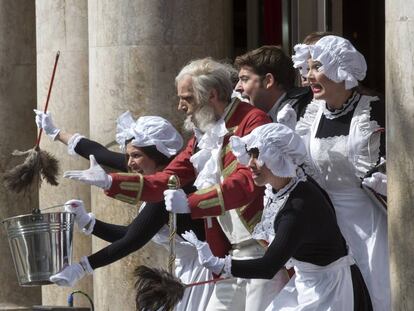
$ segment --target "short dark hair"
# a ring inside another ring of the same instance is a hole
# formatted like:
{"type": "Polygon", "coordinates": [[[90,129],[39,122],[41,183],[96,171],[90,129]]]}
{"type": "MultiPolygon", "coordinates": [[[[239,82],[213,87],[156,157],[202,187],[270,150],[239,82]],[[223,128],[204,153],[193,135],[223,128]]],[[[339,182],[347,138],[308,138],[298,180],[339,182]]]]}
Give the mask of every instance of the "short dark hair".
{"type": "Polygon", "coordinates": [[[329,35],[334,35],[334,33],[330,32],[313,32],[309,34],[304,38],[303,43],[307,45],[313,45],[317,42],[322,38],[329,35]]]}
{"type": "Polygon", "coordinates": [[[146,155],[154,161],[158,165],[166,165],[170,163],[174,157],[172,157],[170,158],[163,154],[164,153],[159,152],[155,145],[149,145],[151,146],[139,147],[145,155],[146,155]]]}
{"type": "Polygon", "coordinates": [[[254,72],[259,75],[266,75],[267,73],[271,73],[277,82],[283,89],[288,90],[294,87],[295,79],[295,70],[293,67],[293,63],[290,57],[284,53],[281,47],[277,46],[267,45],[248,52],[235,58],[235,67],[239,70],[243,67],[251,67],[254,72]]]}

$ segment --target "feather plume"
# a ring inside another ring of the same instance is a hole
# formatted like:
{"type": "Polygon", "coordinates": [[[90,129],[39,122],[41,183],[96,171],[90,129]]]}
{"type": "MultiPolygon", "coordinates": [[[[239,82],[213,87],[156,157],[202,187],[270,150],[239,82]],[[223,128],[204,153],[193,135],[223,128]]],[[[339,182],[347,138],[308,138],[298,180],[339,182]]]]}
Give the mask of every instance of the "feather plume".
{"type": "Polygon", "coordinates": [[[57,180],[57,176],[59,172],[59,165],[58,160],[54,157],[48,152],[43,150],[39,150],[40,165],[41,169],[40,171],[42,178],[46,180],[46,182],[54,186],[57,186],[58,184],[57,180]]]}
{"type": "Polygon", "coordinates": [[[12,154],[16,156],[26,156],[26,157],[23,163],[18,165],[3,174],[3,178],[4,184],[7,189],[14,192],[19,193],[23,191],[25,192],[33,186],[36,185],[40,185],[42,176],[50,185],[58,185],[57,176],[59,169],[58,161],[49,153],[38,148],[34,148],[26,151],[21,151],[15,150],[12,154]]]}
{"type": "Polygon", "coordinates": [[[161,269],[150,268],[145,266],[138,266],[136,269],[134,274],[137,279],[135,284],[136,292],[136,311],[143,311],[166,310],[172,310],[177,303],[183,298],[185,287],[181,282],[181,281],[166,271],[161,269]]]}

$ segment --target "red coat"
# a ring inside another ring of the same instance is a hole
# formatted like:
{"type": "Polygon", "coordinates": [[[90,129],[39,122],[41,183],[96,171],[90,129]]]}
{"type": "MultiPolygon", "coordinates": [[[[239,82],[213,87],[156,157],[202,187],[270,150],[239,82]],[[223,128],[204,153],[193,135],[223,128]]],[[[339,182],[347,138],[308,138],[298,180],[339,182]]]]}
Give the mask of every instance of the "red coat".
{"type": "MultiPolygon", "coordinates": [[[[244,102],[236,101],[225,118],[226,126],[229,132],[224,138],[222,152],[221,170],[223,182],[187,195],[192,218],[203,218],[222,215],[227,210],[236,209],[239,216],[248,231],[252,232],[256,224],[260,221],[263,208],[263,199],[264,189],[254,185],[251,173],[248,168],[239,164],[230,149],[229,140],[231,135],[245,136],[258,126],[271,122],[268,116],[260,110],[244,102]]],[[[196,138],[192,137],[183,151],[161,172],[150,175],[116,173],[112,174],[112,187],[105,193],[114,198],[134,205],[140,201],[153,202],[163,201],[163,193],[167,188],[168,179],[172,175],[176,175],[179,179],[182,186],[194,183],[196,177],[196,173],[190,159],[196,148],[196,138]]],[[[205,225],[207,239],[215,256],[223,256],[228,253],[231,246],[216,218],[212,218],[213,227],[209,228],[205,225]]]]}

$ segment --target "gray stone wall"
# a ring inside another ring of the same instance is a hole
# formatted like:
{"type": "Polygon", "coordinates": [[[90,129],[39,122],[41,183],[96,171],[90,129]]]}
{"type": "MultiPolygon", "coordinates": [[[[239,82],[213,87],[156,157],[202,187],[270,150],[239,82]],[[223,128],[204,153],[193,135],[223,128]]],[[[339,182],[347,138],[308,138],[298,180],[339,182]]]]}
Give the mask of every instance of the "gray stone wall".
{"type": "MultiPolygon", "coordinates": [[[[89,136],[89,108],[88,41],[87,0],[42,0],[36,2],[36,31],[37,53],[37,108],[43,111],[48,90],[56,52],[60,50],[60,57],[48,109],[51,113],[56,126],[72,133],[78,132],[86,136],[89,136]]],[[[51,206],[62,203],[73,198],[84,200],[86,208],[90,210],[90,187],[59,177],[60,186],[56,187],[45,184],[41,187],[39,203],[41,207],[51,206]]],[[[69,156],[65,145],[58,142],[54,142],[44,134],[41,144],[42,148],[51,152],[59,159],[62,173],[67,170],[74,169],[86,169],[90,164],[78,156],[69,156]]],[[[51,285],[42,287],[42,299],[44,305],[67,305],[67,296],[73,289],[51,285]]],[[[91,251],[91,238],[75,231],[73,247],[74,252],[73,261],[78,262],[81,256],[89,255],[91,251]]],[[[92,277],[86,277],[75,287],[93,295],[92,282],[92,277]]],[[[75,298],[76,306],[88,306],[86,299],[75,298]]],[[[29,122],[34,123],[33,117],[29,122]]]]}
{"type": "MultiPolygon", "coordinates": [[[[36,141],[36,127],[33,121],[33,111],[36,101],[36,56],[35,33],[35,2],[22,0],[11,1],[1,0],[0,5],[0,175],[7,170],[21,163],[22,159],[11,156],[13,150],[27,150],[33,147],[36,141]]],[[[40,288],[22,288],[18,284],[8,243],[6,232],[1,224],[0,233],[0,308],[28,306],[41,302],[40,288]]],[[[6,190],[0,182],[0,221],[6,218],[29,213],[38,206],[38,192],[30,192],[26,195],[17,195],[6,190]]]]}
{"type": "Polygon", "coordinates": [[[393,0],[386,0],[386,102],[387,124],[387,166],[388,188],[388,212],[391,285],[392,285],[392,310],[403,311],[414,310],[414,271],[412,263],[414,256],[414,211],[413,207],[414,197],[413,187],[414,183],[414,63],[414,5],[413,1],[393,0]]]}

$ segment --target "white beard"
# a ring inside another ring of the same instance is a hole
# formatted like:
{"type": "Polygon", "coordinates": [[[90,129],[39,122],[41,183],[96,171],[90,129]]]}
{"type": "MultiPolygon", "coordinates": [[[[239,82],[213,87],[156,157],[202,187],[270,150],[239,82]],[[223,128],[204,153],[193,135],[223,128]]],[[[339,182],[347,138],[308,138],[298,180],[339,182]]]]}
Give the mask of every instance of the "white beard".
{"type": "Polygon", "coordinates": [[[186,132],[188,132],[192,133],[196,127],[195,126],[193,122],[192,121],[192,116],[187,116],[185,120],[184,119],[184,123],[183,127],[186,132]]]}
{"type": "Polygon", "coordinates": [[[211,128],[213,127],[217,120],[214,111],[213,107],[212,107],[208,105],[203,105],[202,107],[195,111],[193,115],[191,116],[187,116],[187,117],[184,122],[184,130],[193,132],[194,128],[198,128],[201,132],[205,133],[206,132],[211,128]],[[193,121],[194,118],[194,123],[193,121]]]}

